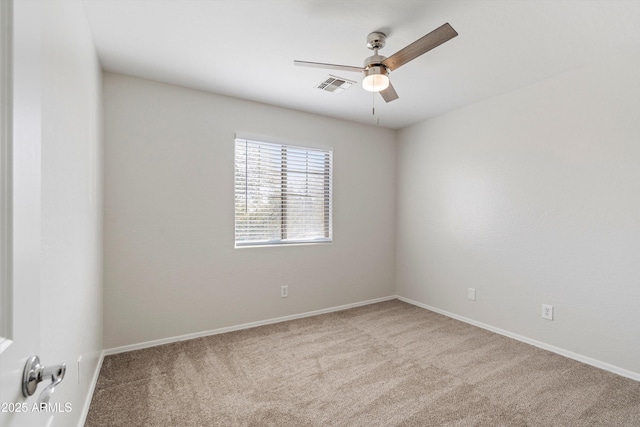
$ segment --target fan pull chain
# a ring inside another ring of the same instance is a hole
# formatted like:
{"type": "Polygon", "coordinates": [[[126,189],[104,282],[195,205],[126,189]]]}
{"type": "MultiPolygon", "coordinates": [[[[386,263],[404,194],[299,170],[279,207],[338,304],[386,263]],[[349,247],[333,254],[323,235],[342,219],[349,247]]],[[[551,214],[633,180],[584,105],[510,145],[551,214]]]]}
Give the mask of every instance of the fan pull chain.
{"type": "MultiPolygon", "coordinates": [[[[375,96],[376,92],[372,92],[372,115],[375,116],[375,96]]],[[[376,117],[376,125],[379,126],[379,117],[380,116],[376,117]]]]}
{"type": "Polygon", "coordinates": [[[371,94],[372,92],[372,115],[376,116],[375,115],[375,92],[372,91],[371,94]]]}

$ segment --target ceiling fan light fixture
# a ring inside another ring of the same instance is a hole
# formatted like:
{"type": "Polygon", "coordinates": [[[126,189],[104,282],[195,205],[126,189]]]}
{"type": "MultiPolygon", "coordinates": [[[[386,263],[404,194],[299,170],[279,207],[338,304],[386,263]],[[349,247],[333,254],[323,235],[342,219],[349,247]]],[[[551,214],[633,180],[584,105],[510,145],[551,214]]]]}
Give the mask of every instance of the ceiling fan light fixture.
{"type": "Polygon", "coordinates": [[[379,92],[385,90],[389,85],[389,79],[387,75],[387,71],[385,67],[381,66],[373,66],[368,68],[364,72],[365,76],[363,80],[363,88],[368,91],[373,92],[379,92]]]}
{"type": "Polygon", "coordinates": [[[372,92],[379,92],[386,103],[398,99],[398,95],[388,77],[389,71],[394,71],[400,67],[457,36],[458,34],[448,22],[401,49],[389,57],[379,55],[378,51],[385,46],[386,33],[378,32],[370,33],[367,38],[367,47],[375,53],[364,60],[363,67],[294,60],[294,65],[321,68],[363,73],[363,89],[372,92]]]}

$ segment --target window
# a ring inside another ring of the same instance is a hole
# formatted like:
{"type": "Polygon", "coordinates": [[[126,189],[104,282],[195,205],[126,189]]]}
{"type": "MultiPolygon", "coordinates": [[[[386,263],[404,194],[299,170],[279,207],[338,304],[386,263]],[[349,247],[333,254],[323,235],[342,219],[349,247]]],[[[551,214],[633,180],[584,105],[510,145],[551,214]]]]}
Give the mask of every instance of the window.
{"type": "Polygon", "coordinates": [[[237,138],[235,144],[235,247],[279,244],[332,242],[332,151],[277,144],[237,138]]]}

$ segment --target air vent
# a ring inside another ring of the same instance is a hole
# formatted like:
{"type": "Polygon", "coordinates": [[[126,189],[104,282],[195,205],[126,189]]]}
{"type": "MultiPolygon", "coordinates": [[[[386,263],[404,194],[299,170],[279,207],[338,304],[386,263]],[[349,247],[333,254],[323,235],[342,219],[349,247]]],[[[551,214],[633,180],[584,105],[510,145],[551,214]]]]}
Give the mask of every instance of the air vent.
{"type": "Polygon", "coordinates": [[[327,79],[318,84],[313,86],[324,91],[338,93],[343,92],[357,82],[343,78],[330,75],[327,79]]]}

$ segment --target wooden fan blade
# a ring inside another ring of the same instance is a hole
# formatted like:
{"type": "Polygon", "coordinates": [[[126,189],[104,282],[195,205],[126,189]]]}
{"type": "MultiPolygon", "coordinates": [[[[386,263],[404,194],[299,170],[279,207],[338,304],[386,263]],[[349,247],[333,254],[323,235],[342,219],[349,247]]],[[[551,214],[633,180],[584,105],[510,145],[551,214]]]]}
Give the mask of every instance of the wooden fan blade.
{"type": "Polygon", "coordinates": [[[399,97],[391,83],[392,82],[389,82],[389,86],[385,89],[379,92],[383,98],[387,103],[399,98],[399,97]]]}
{"type": "Polygon", "coordinates": [[[342,65],[322,63],[302,61],[294,60],[294,66],[303,66],[317,68],[333,69],[336,70],[354,72],[362,72],[364,69],[361,67],[342,65]]]}
{"type": "Polygon", "coordinates": [[[384,65],[390,70],[394,70],[432,49],[457,36],[458,34],[447,22],[441,26],[387,58],[381,63],[384,65]]]}

